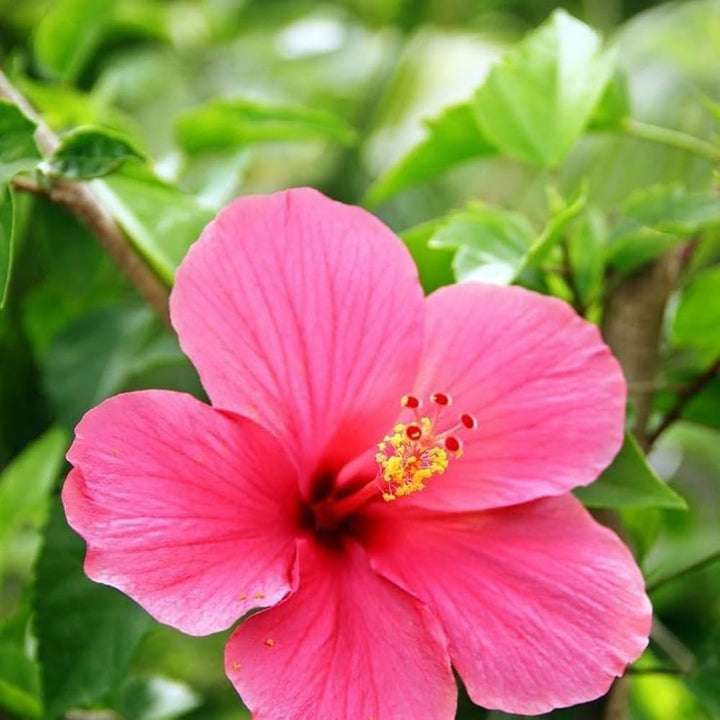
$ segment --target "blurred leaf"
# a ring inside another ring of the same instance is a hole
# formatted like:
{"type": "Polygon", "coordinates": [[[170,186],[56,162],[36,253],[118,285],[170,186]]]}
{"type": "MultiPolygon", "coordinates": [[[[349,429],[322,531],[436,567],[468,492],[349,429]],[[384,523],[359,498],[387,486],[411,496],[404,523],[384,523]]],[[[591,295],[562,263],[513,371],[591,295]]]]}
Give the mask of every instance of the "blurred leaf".
{"type": "Polygon", "coordinates": [[[710,191],[690,191],[678,185],[659,185],[646,189],[641,189],[634,192],[623,207],[623,213],[643,225],[662,232],[688,236],[710,226],[720,223],[720,196],[710,191]]]}
{"type": "Polygon", "coordinates": [[[42,710],[39,695],[39,681],[37,665],[27,657],[20,647],[6,642],[0,644],[0,707],[22,718],[41,718],[42,710]]]}
{"type": "Polygon", "coordinates": [[[92,128],[79,128],[64,136],[60,146],[46,164],[47,172],[52,175],[60,176],[73,180],[85,180],[106,175],[116,170],[126,161],[131,159],[144,160],[145,156],[126,139],[111,131],[92,128]]]}
{"type": "Polygon", "coordinates": [[[181,716],[196,708],[201,702],[200,698],[189,686],[174,680],[156,676],[152,677],[136,677],[128,679],[121,689],[116,707],[121,716],[129,720],[170,720],[181,716]]]}
{"type": "Polygon", "coordinates": [[[561,10],[556,10],[548,21],[532,33],[516,48],[509,52],[501,63],[493,68],[473,100],[476,117],[486,136],[506,155],[541,166],[554,167],[562,162],[586,127],[612,76],[615,63],[615,53],[602,49],[598,33],[561,10]]]}
{"type": "Polygon", "coordinates": [[[587,303],[598,297],[602,287],[605,269],[605,245],[607,241],[608,230],[603,213],[595,208],[588,208],[586,212],[577,220],[568,236],[568,250],[571,267],[579,293],[583,302],[587,303]]]}
{"type": "Polygon", "coordinates": [[[399,234],[401,238],[410,251],[418,269],[420,282],[427,295],[439,287],[452,284],[455,280],[451,264],[456,249],[445,249],[428,246],[428,242],[435,232],[441,221],[433,220],[418,225],[399,234]]]}
{"type": "Polygon", "coordinates": [[[7,184],[17,173],[35,168],[41,156],[34,140],[35,123],[28,119],[16,105],[8,101],[0,99],[0,185],[7,184]]]}
{"type": "Polygon", "coordinates": [[[192,371],[186,358],[180,351],[175,338],[147,308],[134,309],[120,306],[91,311],[72,323],[56,336],[47,351],[45,359],[45,385],[58,417],[66,426],[73,427],[87,410],[109,396],[122,390],[138,374],[159,365],[179,365],[192,371]]]}
{"type": "Polygon", "coordinates": [[[630,218],[621,218],[611,234],[607,244],[607,263],[617,270],[624,273],[630,273],[686,240],[686,238],[647,227],[630,218]]]}
{"type": "Polygon", "coordinates": [[[63,428],[54,427],[25,448],[0,475],[0,544],[20,525],[27,522],[37,523],[42,520],[41,512],[56,481],[64,460],[64,454],[68,444],[68,434],[63,428]]]}
{"type": "Polygon", "coordinates": [[[37,28],[34,41],[35,56],[40,66],[47,74],[71,83],[77,78],[99,43],[111,18],[114,11],[115,0],[55,0],[37,28]]]}
{"type": "Polygon", "coordinates": [[[720,267],[715,267],[699,273],[682,294],[673,323],[672,332],[675,343],[712,351],[716,354],[720,354],[720,267]]]}
{"type": "Polygon", "coordinates": [[[9,186],[0,186],[0,310],[4,308],[8,295],[15,248],[15,218],[13,194],[9,186]]]}
{"type": "Polygon", "coordinates": [[[622,507],[618,509],[622,522],[630,537],[635,557],[640,564],[655,544],[659,536],[663,523],[662,511],[651,507],[622,507]]]}
{"type": "Polygon", "coordinates": [[[624,444],[612,463],[595,482],[588,486],[574,489],[574,494],[588,507],[622,508],[627,507],[648,507],[678,509],[688,509],[685,500],[660,479],[648,463],[642,451],[630,434],[626,434],[624,444]]]}
{"type": "Polygon", "coordinates": [[[584,209],[587,203],[587,189],[584,185],[580,185],[576,197],[567,201],[559,196],[551,197],[553,201],[552,215],[541,233],[529,248],[522,264],[521,270],[529,268],[539,268],[544,262],[553,248],[563,239],[565,231],[570,222],[584,209]]]}
{"type": "Polygon", "coordinates": [[[482,204],[473,204],[467,210],[452,213],[436,227],[429,241],[431,247],[458,248],[452,264],[457,281],[480,280],[497,284],[508,284],[514,279],[526,256],[534,235],[533,227],[524,215],[495,206],[482,204]]]}
{"type": "Polygon", "coordinates": [[[366,203],[371,206],[376,205],[405,189],[433,178],[459,163],[473,158],[496,155],[496,149],[480,130],[471,106],[466,103],[448,108],[438,117],[426,122],[428,132],[427,137],[411,150],[408,154],[392,167],[371,186],[366,197],[366,203]]]}
{"type": "Polygon", "coordinates": [[[193,153],[217,150],[227,151],[229,147],[242,146],[260,142],[278,142],[312,140],[331,140],[345,144],[352,144],[356,138],[355,131],[337,116],[323,110],[299,107],[264,105],[250,100],[238,98],[214,100],[205,105],[182,114],[176,122],[176,136],[179,143],[186,152],[193,153]]]}
{"type": "Polygon", "coordinates": [[[202,205],[193,197],[183,193],[176,187],[162,182],[143,166],[127,166],[118,172],[102,180],[93,181],[93,186],[101,200],[130,237],[134,244],[163,279],[171,285],[177,267],[190,246],[199,236],[202,229],[213,218],[215,213],[202,205]]]}
{"type": "Polygon", "coordinates": [[[85,706],[95,702],[112,690],[126,674],[129,663],[141,638],[153,623],[141,608],[115,589],[89,581],[83,571],[85,544],[66,524],[61,503],[53,504],[45,534],[44,544],[38,561],[34,600],[35,622],[46,716],[50,720],[57,717],[70,707],[85,706]]]}
{"type": "Polygon", "coordinates": [[[712,720],[720,720],[720,628],[707,638],[704,649],[697,659],[697,664],[686,679],[687,685],[707,711],[712,720]]]}
{"type": "Polygon", "coordinates": [[[611,130],[620,126],[623,120],[629,116],[631,111],[629,91],[625,74],[620,71],[616,71],[607,85],[605,91],[596,107],[588,125],[588,131],[600,131],[611,130]]]}

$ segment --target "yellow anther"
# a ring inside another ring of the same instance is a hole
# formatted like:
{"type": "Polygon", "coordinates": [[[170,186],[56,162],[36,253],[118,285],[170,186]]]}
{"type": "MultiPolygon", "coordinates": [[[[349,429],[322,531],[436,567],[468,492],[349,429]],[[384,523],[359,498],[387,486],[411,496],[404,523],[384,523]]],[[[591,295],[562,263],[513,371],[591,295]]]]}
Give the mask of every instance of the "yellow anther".
{"type": "Polygon", "coordinates": [[[384,442],[379,444],[375,458],[380,467],[380,479],[383,484],[383,499],[388,502],[425,489],[425,481],[436,475],[444,474],[449,462],[448,453],[441,444],[442,440],[434,435],[432,421],[425,416],[411,426],[413,438],[408,436],[408,425],[398,423],[393,430],[393,434],[385,437],[384,442]],[[418,427],[421,432],[417,433],[418,427]]]}

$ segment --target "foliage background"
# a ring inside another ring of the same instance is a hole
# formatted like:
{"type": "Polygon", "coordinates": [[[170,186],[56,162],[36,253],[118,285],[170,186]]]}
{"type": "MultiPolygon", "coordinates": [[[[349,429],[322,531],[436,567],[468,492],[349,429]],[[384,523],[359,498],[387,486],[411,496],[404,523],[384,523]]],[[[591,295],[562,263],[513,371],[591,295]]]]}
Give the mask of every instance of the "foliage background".
{"type": "MultiPolygon", "coordinates": [[[[103,130],[80,140],[44,171],[68,178],[112,173],[94,183],[95,191],[163,282],[168,282],[182,254],[217,208],[235,195],[308,183],[345,202],[366,203],[409,242],[427,289],[472,275],[517,282],[566,299],[597,323],[619,304],[634,302],[621,290],[675,253],[681,265],[653,318],[651,296],[640,299],[638,339],[656,319],[661,325],[658,377],[635,382],[635,399],[652,397],[649,425],[639,427],[633,406],[629,420],[657,473],[687,501],[687,510],[632,447],[587,503],[616,510],[648,580],[658,619],[650,649],[631,674],[630,695],[619,717],[652,720],[720,718],[720,564],[712,562],[720,551],[720,382],[712,368],[720,352],[720,202],[717,191],[720,72],[720,2],[709,0],[670,4],[622,0],[567,2],[563,7],[610,38],[618,53],[610,73],[582,78],[583,93],[608,87],[564,150],[538,111],[529,150],[513,137],[494,155],[474,124],[468,134],[439,120],[429,131],[423,121],[470,100],[500,56],[546,19],[557,3],[527,0],[352,0],[320,3],[307,0],[0,0],[0,62],[10,79],[58,134],[89,125],[103,130]],[[654,442],[653,429],[699,379],[703,381],[674,424],[654,442]]],[[[64,470],[63,456],[72,428],[84,411],[106,396],[126,389],[165,387],[203,394],[196,376],[171,335],[84,226],[45,191],[14,192],[14,214],[4,193],[11,174],[37,165],[16,117],[3,105],[0,121],[0,297],[9,282],[0,321],[0,512],[0,718],[81,717],[73,708],[95,708],[131,720],[183,717],[234,720],[249,717],[222,672],[223,636],[190,639],[157,624],[113,590],[91,584],[81,575],[82,544],[70,533],[54,499],[64,470]]],[[[552,718],[598,718],[608,711],[596,703],[550,714],[552,718]]],[[[462,697],[458,718],[507,718],[474,707],[462,697]]],[[[543,100],[523,90],[516,105],[532,113],[543,100]]]]}

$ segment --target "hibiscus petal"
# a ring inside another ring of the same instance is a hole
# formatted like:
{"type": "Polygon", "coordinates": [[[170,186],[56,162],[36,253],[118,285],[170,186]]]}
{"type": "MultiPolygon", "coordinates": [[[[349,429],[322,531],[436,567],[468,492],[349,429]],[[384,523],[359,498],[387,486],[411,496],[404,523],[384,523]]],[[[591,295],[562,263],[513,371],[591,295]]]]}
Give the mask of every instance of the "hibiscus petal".
{"type": "Polygon", "coordinates": [[[519,288],[467,283],[438,290],[427,299],[426,344],[415,392],[420,397],[436,392],[449,393],[454,400],[447,422],[454,423],[460,412],[474,414],[479,426],[474,430],[460,430],[459,437],[465,442],[462,458],[452,462],[445,476],[430,481],[426,490],[407,499],[412,503],[440,509],[467,511],[515,504],[550,495],[557,495],[594,481],[622,446],[626,387],[620,366],[602,340],[596,327],[577,316],[567,303],[519,288]]]}
{"type": "Polygon", "coordinates": [[[400,398],[412,386],[422,343],[423,301],[415,267],[403,243],[379,221],[362,209],[337,203],[310,189],[295,189],[269,196],[244,197],[230,205],[208,226],[179,269],[171,301],[171,315],[183,348],[194,362],[213,404],[252,417],[279,436],[307,471],[333,471],[377,440],[394,420],[400,398]]]}
{"type": "Polygon", "coordinates": [[[428,605],[439,618],[449,640],[450,656],[473,701],[487,708],[522,714],[536,714],[598,698],[645,648],[651,624],[651,608],[640,572],[627,548],[611,531],[595,522],[577,500],[568,495],[508,508],[474,513],[441,515],[408,506],[406,513],[381,508],[377,511],[367,547],[373,568],[428,605]]]}
{"type": "Polygon", "coordinates": [[[252,607],[274,605],[290,590],[290,569],[295,557],[295,533],[299,504],[297,471],[275,439],[250,420],[221,413],[185,394],[162,391],[145,391],[116,396],[87,413],[76,429],[76,438],[67,456],[75,468],[64,483],[63,500],[69,523],[88,543],[85,568],[88,577],[125,591],[157,619],[190,634],[201,635],[225,629],[252,607]]]}
{"type": "Polygon", "coordinates": [[[370,570],[364,552],[352,542],[341,551],[331,551],[302,540],[299,545],[299,589],[278,606],[250,617],[234,632],[226,648],[226,672],[254,716],[263,720],[336,720],[343,718],[362,720],[450,720],[455,717],[456,690],[447,655],[446,642],[436,620],[423,605],[370,570]]]}

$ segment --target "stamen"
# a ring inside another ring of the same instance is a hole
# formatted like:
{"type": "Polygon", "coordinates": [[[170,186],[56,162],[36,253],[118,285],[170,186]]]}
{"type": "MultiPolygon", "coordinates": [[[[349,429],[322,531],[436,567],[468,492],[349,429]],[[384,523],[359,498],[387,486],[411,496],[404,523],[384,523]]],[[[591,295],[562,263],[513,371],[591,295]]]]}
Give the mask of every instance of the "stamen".
{"type": "Polygon", "coordinates": [[[415,409],[420,407],[421,403],[420,399],[415,396],[411,395],[405,395],[401,400],[401,406],[406,408],[415,409]]]}
{"type": "Polygon", "coordinates": [[[414,441],[419,439],[422,435],[422,430],[419,426],[415,425],[410,425],[406,427],[405,432],[408,438],[414,441]]]}
{"type": "Polygon", "coordinates": [[[475,429],[478,423],[472,415],[465,413],[458,416],[459,420],[450,427],[440,428],[439,421],[444,409],[452,404],[452,397],[446,393],[437,392],[430,395],[430,401],[435,406],[429,416],[421,415],[418,409],[422,404],[420,399],[412,395],[406,395],[401,400],[401,407],[413,410],[415,417],[412,422],[396,424],[392,432],[384,437],[377,447],[376,460],[380,467],[377,479],[384,500],[389,502],[424,489],[427,480],[446,471],[451,457],[459,458],[462,454],[462,441],[454,434],[459,431],[475,429]]]}
{"type": "Polygon", "coordinates": [[[457,457],[459,457],[462,453],[462,444],[460,440],[454,436],[449,436],[445,438],[444,444],[446,449],[457,457]]]}

